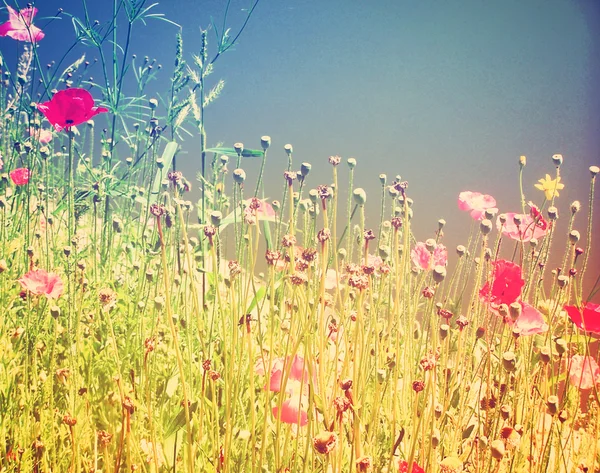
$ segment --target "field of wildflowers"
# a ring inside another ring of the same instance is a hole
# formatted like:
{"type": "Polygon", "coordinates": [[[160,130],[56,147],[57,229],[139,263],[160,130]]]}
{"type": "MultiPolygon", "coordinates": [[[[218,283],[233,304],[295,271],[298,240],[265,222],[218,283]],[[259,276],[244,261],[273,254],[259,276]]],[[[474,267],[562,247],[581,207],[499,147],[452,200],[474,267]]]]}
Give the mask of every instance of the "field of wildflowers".
{"type": "Polygon", "coordinates": [[[515,177],[521,184],[521,208],[498,210],[494,196],[467,190],[456,197],[465,220],[464,244],[450,251],[444,244],[444,220],[426,241],[417,241],[411,231],[412,212],[409,182],[381,174],[380,215],[376,221],[365,216],[366,192],[355,184],[356,160],[330,156],[331,176],[313,176],[310,163],[295,162],[291,144],[279,152],[264,135],[254,150],[236,142],[232,148],[207,146],[203,109],[220,95],[222,81],[211,82],[215,61],[234,44],[242,32],[217,31],[216,50],[211,57],[206,31],[201,32],[201,50],[187,65],[178,35],[171,91],[162,103],[147,89],[155,66],[147,59],[141,66],[130,59],[129,38],[121,46],[110,40],[121,27],[129,34],[136,23],[161,18],[145,0],[115,0],[115,15],[105,26],[73,17],[77,43],[96,49],[105,82],[84,79],[87,61],[41,66],[35,47],[46,35],[35,23],[36,7],[7,8],[8,20],[0,25],[0,36],[22,43],[18,65],[0,63],[0,443],[0,472],[349,472],[600,472],[600,415],[598,345],[600,306],[593,302],[596,289],[582,285],[586,273],[599,273],[592,256],[594,186],[599,167],[590,166],[590,188],[582,192],[582,202],[560,202],[562,155],[548,158],[548,174],[535,183],[525,180],[526,157],[515,157],[515,177]],[[199,140],[202,159],[196,183],[177,170],[177,153],[185,132],[199,140]],[[264,199],[263,171],[271,153],[287,157],[278,200],[264,199]],[[120,88],[128,71],[138,83],[138,97],[125,97],[120,88]],[[567,232],[556,231],[558,218],[568,219],[567,232]],[[196,185],[201,196],[197,204],[189,200],[196,185]],[[107,118],[107,127],[98,133],[95,122],[107,118]]]}

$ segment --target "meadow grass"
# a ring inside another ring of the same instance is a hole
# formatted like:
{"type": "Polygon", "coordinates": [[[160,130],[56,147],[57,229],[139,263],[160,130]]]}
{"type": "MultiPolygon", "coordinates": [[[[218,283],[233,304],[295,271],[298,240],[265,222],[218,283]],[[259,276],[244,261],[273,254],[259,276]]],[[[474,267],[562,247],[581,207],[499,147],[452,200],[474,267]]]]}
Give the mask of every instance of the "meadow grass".
{"type": "Polygon", "coordinates": [[[591,165],[587,204],[560,202],[562,155],[553,156],[536,195],[524,196],[526,158],[515,159],[515,177],[521,184],[521,209],[499,212],[492,196],[466,190],[457,198],[469,231],[454,252],[444,247],[444,220],[426,242],[417,241],[410,228],[414,216],[408,182],[382,176],[378,219],[365,217],[366,192],[355,185],[356,160],[330,156],[331,176],[313,176],[310,164],[295,161],[291,144],[275,151],[266,135],[253,150],[238,142],[231,148],[207,147],[203,110],[222,92],[222,80],[206,85],[215,61],[237,41],[246,23],[232,39],[225,27],[217,30],[216,52],[210,57],[206,31],[201,33],[201,49],[188,66],[178,34],[172,87],[161,102],[148,89],[155,66],[148,58],[138,66],[127,52],[134,25],[155,15],[145,1],[114,1],[112,20],[99,26],[73,17],[77,39],[96,49],[105,83],[88,80],[85,56],[60,71],[62,61],[44,68],[39,62],[31,9],[15,10],[12,27],[24,45],[14,72],[2,61],[0,136],[0,428],[0,472],[103,471],[332,472],[570,472],[599,471],[600,377],[597,336],[600,332],[600,310],[582,284],[585,273],[598,271],[591,262],[594,185],[599,168],[591,165]],[[185,133],[198,140],[202,157],[196,185],[177,170],[177,156],[185,133]],[[285,155],[279,200],[265,201],[263,172],[272,154],[285,155]],[[128,70],[135,75],[136,97],[126,97],[122,90],[128,70]],[[558,217],[569,219],[566,233],[555,231],[558,217]],[[113,40],[124,27],[127,41],[121,49],[113,40]],[[107,126],[99,135],[95,122],[108,118],[107,126]],[[88,102],[87,89],[106,110],[88,102]],[[197,203],[189,199],[198,184],[201,197],[197,203]],[[548,267],[558,257],[561,268],[548,267]]]}

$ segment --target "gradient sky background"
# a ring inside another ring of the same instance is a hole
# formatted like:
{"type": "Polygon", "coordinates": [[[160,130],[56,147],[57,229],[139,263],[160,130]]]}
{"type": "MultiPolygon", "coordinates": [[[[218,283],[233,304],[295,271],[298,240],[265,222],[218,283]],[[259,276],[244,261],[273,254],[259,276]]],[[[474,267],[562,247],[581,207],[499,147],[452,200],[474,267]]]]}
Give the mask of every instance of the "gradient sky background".
{"type": "MultiPolygon", "coordinates": [[[[312,162],[311,186],[330,182],[329,154],[358,159],[356,184],[367,189],[372,226],[378,225],[379,173],[387,173],[390,181],[397,173],[410,182],[409,194],[414,200],[414,232],[419,241],[433,236],[439,218],[447,219],[446,242],[450,248],[466,241],[471,218],[457,209],[456,198],[463,189],[493,194],[501,211],[519,211],[518,157],[526,154],[525,197],[541,205],[544,196],[532,185],[547,173],[554,174],[550,156],[560,152],[565,158],[562,174],[566,188],[557,201],[564,226],[571,201],[579,199],[588,211],[589,165],[600,165],[600,2],[593,0],[438,0],[262,0],[237,46],[218,60],[213,78],[227,81],[223,96],[206,110],[207,144],[244,142],[247,148],[259,148],[260,135],[270,134],[273,144],[267,171],[268,196],[280,198],[285,163],[284,144],[293,143],[295,162],[312,162]]],[[[188,54],[199,50],[199,27],[208,28],[212,16],[220,26],[225,0],[172,0],[161,2],[155,9],[183,27],[184,49],[188,54]]],[[[163,67],[161,76],[150,88],[165,95],[173,66],[176,26],[151,20],[146,27],[137,24],[131,52],[156,58],[163,67]]],[[[50,23],[39,47],[45,62],[56,58],[75,38],[68,18],[50,23]]],[[[38,0],[39,26],[60,7],[76,15],[82,14],[80,0],[38,0]]],[[[182,143],[185,153],[178,161],[190,178],[200,167],[196,139],[182,143]]],[[[243,20],[250,1],[233,0],[228,25],[235,31],[243,20]]],[[[108,0],[89,1],[91,16],[105,22],[113,3],[108,0]]],[[[600,247],[597,243],[589,277],[598,275],[600,247]]],[[[2,53],[9,57],[16,42],[1,38],[2,53]]],[[[258,160],[243,164],[251,179],[258,173],[258,160]]],[[[585,234],[583,214],[575,224],[585,234]]],[[[342,182],[347,173],[345,165],[341,169],[342,182]]],[[[596,229],[600,223],[600,214],[596,212],[596,229]]],[[[562,236],[555,245],[565,245],[562,236]]],[[[89,48],[89,59],[96,54],[89,48]]]]}

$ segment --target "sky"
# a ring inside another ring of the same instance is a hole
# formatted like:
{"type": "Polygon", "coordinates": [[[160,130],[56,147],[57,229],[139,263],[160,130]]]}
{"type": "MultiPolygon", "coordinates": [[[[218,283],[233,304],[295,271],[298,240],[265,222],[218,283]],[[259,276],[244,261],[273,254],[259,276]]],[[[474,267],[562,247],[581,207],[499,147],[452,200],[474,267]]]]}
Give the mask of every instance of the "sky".
{"type": "MultiPolygon", "coordinates": [[[[332,173],[326,157],[335,155],[358,160],[356,185],[367,189],[369,218],[376,227],[379,213],[379,173],[386,173],[390,181],[398,174],[409,183],[408,195],[414,200],[414,234],[419,241],[433,236],[439,217],[447,220],[446,243],[451,248],[466,241],[471,218],[457,209],[456,196],[466,189],[494,195],[501,211],[519,211],[518,159],[526,154],[525,199],[542,204],[543,194],[532,186],[540,178],[555,171],[550,159],[556,152],[565,156],[561,173],[565,187],[557,202],[565,227],[569,204],[577,198],[588,211],[589,165],[600,165],[600,3],[595,0],[505,0],[501,2],[474,0],[261,0],[237,45],[217,60],[212,80],[225,79],[223,95],[206,110],[207,144],[243,142],[248,148],[259,148],[261,135],[271,135],[272,143],[266,172],[268,197],[278,198],[283,184],[282,172],[287,160],[282,146],[292,143],[295,163],[312,162],[310,186],[330,183],[332,173]]],[[[160,2],[154,9],[182,27],[185,53],[198,53],[201,29],[210,28],[211,18],[221,28],[225,0],[172,0],[160,2]]],[[[176,26],[153,19],[135,28],[130,52],[156,59],[164,68],[150,88],[163,95],[168,90],[174,57],[176,26]]],[[[38,51],[45,60],[51,60],[75,38],[68,17],[49,23],[38,51]]],[[[82,14],[81,0],[39,0],[37,25],[43,27],[59,7],[75,15],[82,14]]],[[[187,175],[194,177],[200,165],[197,138],[182,142],[183,155],[178,160],[187,175]]],[[[243,21],[251,0],[232,0],[227,25],[235,32],[243,21]]],[[[112,5],[110,0],[89,1],[90,16],[106,21],[112,5]]],[[[16,53],[14,42],[0,38],[0,49],[7,58],[16,53]]],[[[250,179],[258,175],[259,161],[243,162],[250,179]]],[[[600,266],[600,244],[592,255],[596,277],[600,266]]],[[[580,217],[575,226],[585,234],[585,217],[580,217]]],[[[339,179],[343,183],[348,169],[341,166],[339,179]]],[[[214,31],[209,31],[209,47],[214,47],[214,31]]],[[[600,225],[600,213],[595,212],[596,225],[600,225]]],[[[87,48],[88,58],[94,58],[94,51],[87,48]]]]}

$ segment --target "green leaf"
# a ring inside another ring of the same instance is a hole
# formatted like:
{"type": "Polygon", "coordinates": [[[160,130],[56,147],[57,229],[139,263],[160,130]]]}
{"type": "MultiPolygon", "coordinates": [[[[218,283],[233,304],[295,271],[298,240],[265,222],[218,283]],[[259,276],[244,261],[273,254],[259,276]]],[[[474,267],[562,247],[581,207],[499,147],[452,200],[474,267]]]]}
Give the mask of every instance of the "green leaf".
{"type": "Polygon", "coordinates": [[[259,301],[263,299],[266,295],[266,287],[264,286],[260,286],[252,300],[246,311],[247,314],[251,313],[252,311],[256,306],[259,301]]]}
{"type": "Polygon", "coordinates": [[[153,186],[149,198],[149,205],[156,203],[160,194],[161,184],[163,180],[167,177],[173,158],[177,150],[178,146],[176,142],[172,141],[167,144],[162,155],[163,166],[162,169],[158,169],[153,182],[153,186]]]}
{"type": "MultiPolygon", "coordinates": [[[[224,155],[237,156],[237,153],[234,148],[218,147],[214,148],[210,148],[205,150],[206,153],[216,153],[219,155],[224,155]]],[[[261,150],[244,149],[242,152],[242,157],[263,157],[265,153],[261,150]]]]}
{"type": "Polygon", "coordinates": [[[472,424],[462,431],[462,439],[464,440],[469,438],[474,430],[475,424],[472,424]]]}

